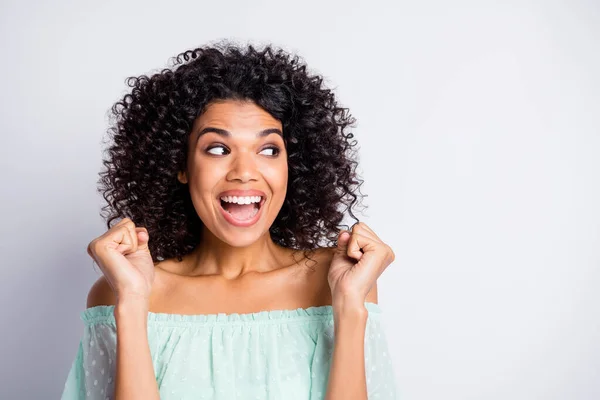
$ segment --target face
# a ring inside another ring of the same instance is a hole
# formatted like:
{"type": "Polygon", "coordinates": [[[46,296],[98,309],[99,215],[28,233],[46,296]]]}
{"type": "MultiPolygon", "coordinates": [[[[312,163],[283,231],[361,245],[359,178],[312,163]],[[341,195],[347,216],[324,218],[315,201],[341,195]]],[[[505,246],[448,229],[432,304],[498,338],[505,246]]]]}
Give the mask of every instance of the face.
{"type": "Polygon", "coordinates": [[[178,175],[179,182],[188,183],[192,201],[196,211],[207,229],[223,241],[237,247],[250,245],[268,232],[283,204],[286,195],[288,176],[287,154],[282,136],[282,124],[263,109],[251,102],[228,100],[211,103],[196,120],[189,138],[189,148],[187,170],[178,175]]]}

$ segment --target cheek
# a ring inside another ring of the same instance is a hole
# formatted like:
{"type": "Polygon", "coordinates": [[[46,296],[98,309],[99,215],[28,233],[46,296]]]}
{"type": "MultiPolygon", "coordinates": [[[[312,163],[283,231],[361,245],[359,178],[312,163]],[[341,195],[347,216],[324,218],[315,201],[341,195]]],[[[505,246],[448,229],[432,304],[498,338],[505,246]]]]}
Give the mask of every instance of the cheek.
{"type": "Polygon", "coordinates": [[[193,175],[190,184],[190,188],[192,195],[195,199],[195,201],[208,201],[214,194],[215,189],[225,177],[226,171],[222,170],[222,168],[217,165],[204,163],[196,163],[193,168],[193,175]]]}
{"type": "Polygon", "coordinates": [[[264,169],[262,174],[270,188],[274,191],[274,195],[278,197],[284,198],[286,193],[287,186],[288,180],[288,167],[285,161],[276,167],[272,165],[269,167],[264,169]]]}

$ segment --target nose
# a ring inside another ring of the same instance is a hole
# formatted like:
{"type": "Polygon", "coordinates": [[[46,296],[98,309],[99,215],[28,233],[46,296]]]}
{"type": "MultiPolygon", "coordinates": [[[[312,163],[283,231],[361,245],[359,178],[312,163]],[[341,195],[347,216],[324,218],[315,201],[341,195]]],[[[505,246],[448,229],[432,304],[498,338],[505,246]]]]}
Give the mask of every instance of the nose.
{"type": "Polygon", "coordinates": [[[242,182],[247,182],[251,180],[256,180],[257,170],[256,165],[256,161],[253,156],[252,152],[248,151],[239,151],[232,159],[232,163],[231,168],[227,176],[227,180],[231,181],[234,180],[239,180],[242,182]]]}

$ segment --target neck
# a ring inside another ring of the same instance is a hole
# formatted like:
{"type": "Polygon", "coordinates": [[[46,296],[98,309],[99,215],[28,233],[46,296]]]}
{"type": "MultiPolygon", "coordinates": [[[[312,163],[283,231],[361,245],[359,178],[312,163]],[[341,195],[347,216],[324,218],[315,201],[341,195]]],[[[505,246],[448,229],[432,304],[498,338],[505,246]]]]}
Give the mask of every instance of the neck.
{"type": "Polygon", "coordinates": [[[294,262],[287,249],[274,243],[268,231],[257,240],[246,246],[237,247],[229,244],[216,237],[209,230],[205,228],[202,241],[189,255],[184,258],[186,262],[186,274],[191,276],[206,275],[220,276],[228,280],[238,279],[249,273],[262,273],[271,271],[294,262]]]}

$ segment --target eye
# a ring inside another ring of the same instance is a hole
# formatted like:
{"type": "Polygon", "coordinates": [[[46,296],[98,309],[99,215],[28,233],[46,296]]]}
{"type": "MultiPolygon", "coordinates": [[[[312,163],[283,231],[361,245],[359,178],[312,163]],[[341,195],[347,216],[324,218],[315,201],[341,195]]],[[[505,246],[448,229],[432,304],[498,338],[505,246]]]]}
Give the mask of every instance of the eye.
{"type": "MultiPolygon", "coordinates": [[[[263,150],[263,151],[268,150],[272,150],[276,153],[275,154],[271,154],[271,156],[275,156],[279,155],[280,151],[281,150],[277,147],[275,146],[271,146],[264,149],[263,150]]],[[[262,154],[262,151],[261,152],[262,154]]]]}
{"type": "MultiPolygon", "coordinates": [[[[206,152],[210,154],[217,155],[224,155],[230,152],[227,149],[224,145],[215,145],[206,149],[206,152]],[[214,149],[222,149],[227,153],[222,153],[217,150],[213,152],[214,149]]],[[[261,152],[261,153],[265,151],[266,150],[271,150],[275,153],[274,154],[270,154],[270,156],[275,157],[280,154],[280,150],[278,147],[274,146],[264,148],[261,152]]]]}
{"type": "Polygon", "coordinates": [[[222,155],[224,154],[215,153],[211,152],[211,150],[221,148],[226,150],[224,151],[227,151],[226,147],[222,145],[215,145],[217,146],[212,146],[207,149],[206,152],[210,154],[217,155],[222,155]]]}

